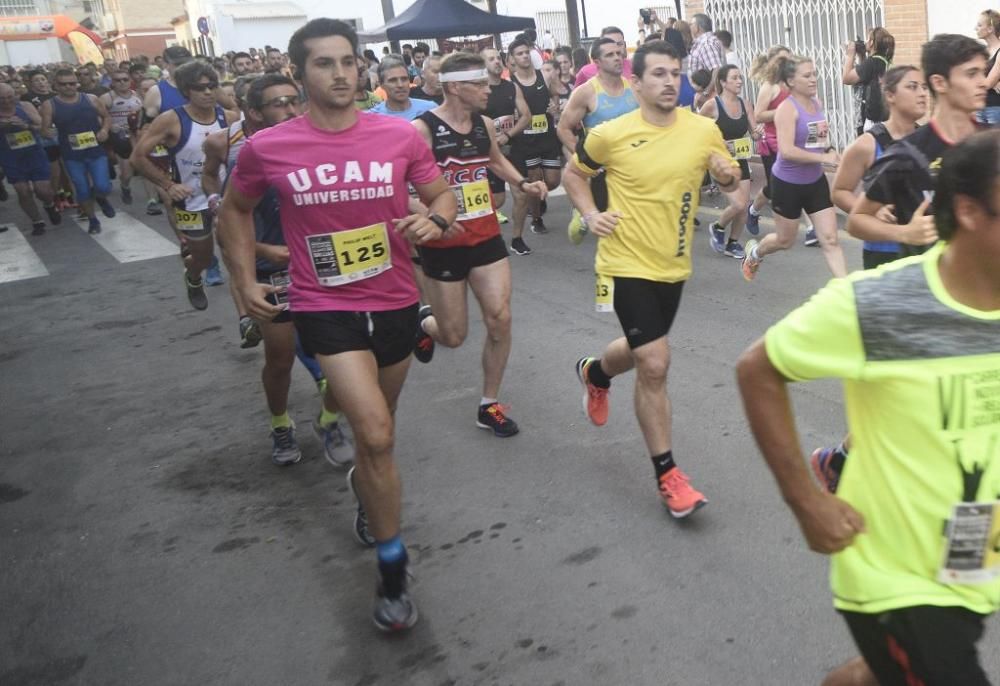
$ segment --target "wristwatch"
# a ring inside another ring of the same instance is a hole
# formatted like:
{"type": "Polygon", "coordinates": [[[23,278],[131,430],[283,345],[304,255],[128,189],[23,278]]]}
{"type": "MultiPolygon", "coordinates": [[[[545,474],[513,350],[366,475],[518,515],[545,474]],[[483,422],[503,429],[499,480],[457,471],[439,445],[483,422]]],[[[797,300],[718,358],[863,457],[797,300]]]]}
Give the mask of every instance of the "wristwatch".
{"type": "Polygon", "coordinates": [[[436,213],[432,213],[427,217],[440,228],[443,233],[448,230],[450,225],[445,219],[436,213]]]}

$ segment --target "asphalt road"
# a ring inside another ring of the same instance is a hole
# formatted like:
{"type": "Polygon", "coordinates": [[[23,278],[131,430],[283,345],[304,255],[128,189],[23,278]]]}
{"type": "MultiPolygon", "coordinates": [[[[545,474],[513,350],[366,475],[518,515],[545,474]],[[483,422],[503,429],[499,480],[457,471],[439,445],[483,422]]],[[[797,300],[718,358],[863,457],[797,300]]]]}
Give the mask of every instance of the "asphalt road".
{"type": "MultiPolygon", "coordinates": [[[[743,283],[736,261],[710,252],[705,229],[713,211],[703,209],[694,245],[695,269],[671,337],[675,456],[711,503],[686,523],[672,521],[657,499],[653,475],[631,407],[632,378],[615,380],[611,421],[599,430],[583,418],[572,363],[620,334],[614,315],[593,312],[592,242],[573,248],[562,233],[570,212],[565,197],[550,201],[550,236],[526,236],[534,255],[514,257],[514,345],[502,396],[523,432],[504,441],[474,427],[483,329],[474,306],[470,338],[459,351],[439,350],[430,366],[414,364],[398,412],[398,457],[404,480],[404,536],[411,554],[421,621],[407,637],[383,638],[370,623],[375,557],[350,537],[353,501],[308,429],[319,405],[311,378],[298,366],[290,401],[306,458],[284,470],[269,463],[268,416],[259,383],[262,349],[239,350],[235,315],[225,287],[210,289],[207,312],[190,310],[165,219],[145,217],[139,202],[97,241],[68,219],[42,237],[27,237],[11,223],[24,221],[12,200],[0,206],[0,222],[12,225],[0,238],[0,640],[0,684],[201,685],[571,685],[818,684],[825,672],[854,654],[846,629],[830,605],[825,560],[807,550],[748,433],[734,382],[734,361],[745,347],[829,278],[819,250],[798,247],[765,263],[755,284],[743,283]]],[[[840,388],[821,381],[794,389],[803,450],[837,441],[845,429],[840,388]]],[[[985,649],[984,660],[993,678],[1000,678],[1000,653],[985,649]]],[[[860,268],[860,245],[844,239],[850,265],[860,268]]],[[[998,626],[993,620],[982,646],[995,646],[998,626]]]]}

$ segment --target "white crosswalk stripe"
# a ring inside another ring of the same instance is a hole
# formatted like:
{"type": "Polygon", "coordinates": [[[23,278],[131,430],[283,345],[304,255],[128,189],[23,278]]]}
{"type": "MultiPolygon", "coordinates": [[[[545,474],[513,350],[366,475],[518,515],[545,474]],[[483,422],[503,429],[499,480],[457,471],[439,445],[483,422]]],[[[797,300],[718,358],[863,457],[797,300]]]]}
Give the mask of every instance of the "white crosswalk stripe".
{"type": "Polygon", "coordinates": [[[42,261],[31,247],[28,240],[16,226],[10,225],[5,232],[0,233],[0,283],[10,282],[40,277],[48,276],[49,272],[42,261]]]}
{"type": "MultiPolygon", "coordinates": [[[[124,263],[177,255],[179,250],[178,246],[139,220],[124,212],[120,212],[113,218],[99,217],[102,227],[102,232],[91,237],[119,262],[124,263]]],[[[86,233],[88,228],[87,220],[77,220],[77,224],[86,233]]]]}

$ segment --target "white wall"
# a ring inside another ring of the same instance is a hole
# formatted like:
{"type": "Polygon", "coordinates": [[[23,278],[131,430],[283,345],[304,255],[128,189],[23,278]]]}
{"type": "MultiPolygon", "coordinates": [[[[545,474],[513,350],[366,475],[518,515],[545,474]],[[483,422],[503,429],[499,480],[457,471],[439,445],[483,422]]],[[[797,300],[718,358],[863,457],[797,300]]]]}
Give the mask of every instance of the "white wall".
{"type": "MultiPolygon", "coordinates": [[[[6,64],[16,67],[32,65],[36,66],[62,60],[58,43],[60,39],[50,38],[52,39],[43,38],[39,39],[3,41],[4,48],[7,58],[6,64]]],[[[75,58],[71,61],[76,62],[75,58]]]]}
{"type": "Polygon", "coordinates": [[[939,33],[955,33],[975,37],[975,25],[979,14],[986,9],[996,9],[995,3],[982,0],[927,0],[928,22],[928,35],[932,36],[939,33]]]}
{"type": "Polygon", "coordinates": [[[232,51],[245,51],[252,47],[260,49],[267,45],[279,48],[283,51],[287,49],[288,42],[292,34],[306,22],[305,18],[234,19],[228,16],[222,15],[217,17],[216,25],[221,47],[221,51],[217,45],[217,53],[232,51]]]}

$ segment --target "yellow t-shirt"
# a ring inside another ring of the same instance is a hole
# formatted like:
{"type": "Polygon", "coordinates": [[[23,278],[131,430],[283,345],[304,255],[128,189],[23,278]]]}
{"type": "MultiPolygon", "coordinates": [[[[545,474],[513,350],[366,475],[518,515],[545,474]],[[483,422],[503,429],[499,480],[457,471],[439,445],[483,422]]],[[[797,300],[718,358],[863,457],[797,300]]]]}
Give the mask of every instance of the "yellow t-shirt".
{"type": "Polygon", "coordinates": [[[953,300],[941,283],[937,264],[945,246],[942,242],[923,255],[901,260],[874,271],[857,272],[844,279],[834,279],[807,302],[769,330],[765,338],[767,354],[774,367],[789,379],[843,378],[845,403],[852,444],[836,494],[864,515],[867,531],[831,560],[831,583],[836,608],[871,614],[914,605],[960,606],[985,615],[1000,609],[1000,311],[975,311],[953,300]],[[981,515],[967,519],[960,546],[947,544],[956,504],[964,507],[982,502],[981,515]],[[982,575],[979,579],[956,580],[953,569],[982,575]]]}
{"type": "Polygon", "coordinates": [[[645,121],[639,109],[599,125],[588,132],[581,151],[574,155],[573,162],[586,174],[594,176],[602,166],[606,171],[610,211],[620,211],[623,215],[613,234],[598,241],[596,272],[601,275],[638,278],[661,282],[679,282],[687,279],[691,272],[691,245],[694,219],[698,208],[700,188],[713,151],[731,159],[719,130],[714,121],[678,107],[676,121],[668,127],[655,126],[645,121]]]}

